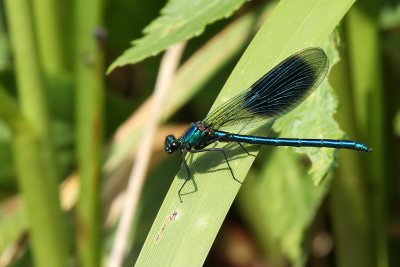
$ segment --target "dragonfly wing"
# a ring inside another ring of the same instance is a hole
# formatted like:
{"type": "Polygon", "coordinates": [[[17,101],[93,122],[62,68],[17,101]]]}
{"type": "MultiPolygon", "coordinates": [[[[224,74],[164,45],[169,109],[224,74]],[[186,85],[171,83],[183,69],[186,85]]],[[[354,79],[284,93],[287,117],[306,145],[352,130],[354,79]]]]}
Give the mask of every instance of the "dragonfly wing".
{"type": "Polygon", "coordinates": [[[239,94],[226,102],[208,114],[204,121],[215,129],[220,129],[232,126],[247,125],[254,127],[262,123],[264,124],[276,119],[293,109],[308,97],[319,85],[326,76],[329,66],[328,58],[321,48],[307,48],[296,53],[287,58],[262,77],[247,90],[239,94]]]}

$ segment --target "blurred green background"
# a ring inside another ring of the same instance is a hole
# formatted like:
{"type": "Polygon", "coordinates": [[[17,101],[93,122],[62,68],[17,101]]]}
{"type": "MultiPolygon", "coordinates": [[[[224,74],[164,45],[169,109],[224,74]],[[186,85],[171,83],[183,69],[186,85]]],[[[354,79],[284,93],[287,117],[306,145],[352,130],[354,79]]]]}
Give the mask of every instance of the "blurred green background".
{"type": "MultiPolygon", "coordinates": [[[[140,254],[153,252],[142,247],[179,167],[180,155],[168,156],[163,149],[164,137],[168,134],[180,135],[190,123],[205,117],[236,64],[260,28],[272,15],[278,5],[298,5],[299,17],[304,10],[312,10],[315,1],[195,1],[173,0],[168,2],[156,0],[146,2],[135,0],[45,1],[5,0],[0,2],[0,266],[106,266],[114,243],[119,217],[124,212],[121,199],[125,190],[150,111],[149,99],[153,93],[163,52],[174,44],[187,41],[178,69],[173,78],[171,92],[162,110],[162,121],[153,144],[151,160],[130,235],[124,266],[133,266],[140,254]]],[[[350,9],[332,10],[320,16],[344,16],[323,47],[332,61],[329,82],[333,89],[327,89],[329,100],[320,96],[320,105],[332,105],[331,111],[340,127],[328,136],[306,136],[320,138],[345,138],[363,141],[375,149],[368,154],[351,151],[326,152],[327,158],[313,158],[290,149],[262,147],[236,198],[224,219],[210,250],[196,257],[206,266],[400,266],[400,148],[400,2],[391,0],[379,1],[355,1],[344,1],[350,9]],[[323,181],[316,181],[316,167],[323,181]]],[[[275,131],[283,133],[288,122],[276,125],[275,131]]],[[[170,245],[183,253],[197,247],[182,247],[170,245]]],[[[317,109],[314,113],[305,113],[305,117],[320,116],[317,109]]],[[[311,30],[322,25],[303,25],[311,30]]],[[[213,241],[216,231],[207,237],[213,241]]],[[[305,137],[300,129],[297,137],[305,137]]],[[[235,182],[224,178],[224,183],[235,182]]]]}

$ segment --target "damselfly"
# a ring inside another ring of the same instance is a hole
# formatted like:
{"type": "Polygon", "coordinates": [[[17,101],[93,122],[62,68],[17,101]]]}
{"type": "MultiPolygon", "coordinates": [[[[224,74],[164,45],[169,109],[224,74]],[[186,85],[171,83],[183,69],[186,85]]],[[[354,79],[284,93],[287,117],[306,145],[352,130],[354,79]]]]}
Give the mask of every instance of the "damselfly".
{"type": "Polygon", "coordinates": [[[247,90],[230,99],[212,111],[201,121],[195,122],[186,132],[183,136],[177,139],[172,135],[168,135],[165,140],[165,151],[170,154],[180,150],[182,160],[187,172],[187,177],[178,193],[180,198],[182,189],[191,176],[190,169],[185,158],[186,154],[210,151],[220,153],[224,158],[234,179],[236,179],[223,148],[206,148],[214,142],[236,142],[247,152],[241,143],[278,146],[309,147],[323,147],[358,150],[368,152],[373,150],[361,142],[346,140],[316,139],[282,138],[276,138],[238,134],[220,130],[229,126],[246,125],[258,125],[272,122],[297,106],[309,96],[320,84],[324,79],[328,71],[329,65],[327,56],[321,48],[307,48],[296,53],[287,58],[262,77],[247,90]]]}

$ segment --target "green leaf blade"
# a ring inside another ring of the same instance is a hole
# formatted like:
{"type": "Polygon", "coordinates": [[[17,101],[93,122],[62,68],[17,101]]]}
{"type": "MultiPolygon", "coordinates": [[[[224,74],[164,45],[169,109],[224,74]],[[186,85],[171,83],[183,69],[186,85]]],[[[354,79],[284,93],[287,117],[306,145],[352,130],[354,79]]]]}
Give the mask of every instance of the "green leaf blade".
{"type": "MultiPolygon", "coordinates": [[[[203,264],[212,243],[241,185],[233,179],[222,156],[217,153],[208,152],[192,155],[187,158],[193,177],[186,185],[183,191],[183,203],[179,202],[178,192],[186,176],[186,171],[181,171],[175,179],[154,222],[137,262],[137,266],[150,265],[157,266],[165,264],[199,266],[203,264]],[[175,212],[179,215],[165,227],[166,218],[175,212]],[[162,239],[156,242],[156,237],[160,232],[162,228],[162,239]]],[[[352,0],[336,2],[326,1],[294,1],[290,0],[280,2],[266,23],[257,34],[245,52],[230,76],[215,103],[214,107],[229,99],[247,88],[267,71],[289,55],[306,47],[322,46],[336,26],[353,3],[352,0]]],[[[234,144],[229,144],[224,147],[235,176],[239,180],[243,182],[255,158],[241,155],[243,151],[234,144]]],[[[254,134],[263,134],[266,129],[260,129],[254,134]]]]}

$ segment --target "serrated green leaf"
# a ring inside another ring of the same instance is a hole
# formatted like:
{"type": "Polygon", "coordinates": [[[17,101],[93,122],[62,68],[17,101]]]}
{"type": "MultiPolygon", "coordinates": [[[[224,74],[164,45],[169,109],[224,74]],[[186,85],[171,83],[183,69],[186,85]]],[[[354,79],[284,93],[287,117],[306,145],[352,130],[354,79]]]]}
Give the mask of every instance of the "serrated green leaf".
{"type": "Polygon", "coordinates": [[[197,1],[173,0],[168,2],[166,6],[162,9],[160,17],[156,19],[148,26],[144,30],[145,37],[132,42],[133,47],[125,51],[123,55],[118,58],[112,63],[107,72],[110,72],[117,67],[129,64],[134,64],[150,56],[154,56],[166,49],[174,44],[187,40],[202,33],[207,25],[220,19],[228,17],[243,4],[246,0],[225,0],[221,1],[207,0],[197,1]]]}
{"type": "MultiPolygon", "coordinates": [[[[193,176],[182,191],[183,204],[179,201],[178,192],[186,175],[185,171],[180,172],[174,181],[154,222],[137,262],[137,266],[150,265],[157,266],[161,265],[178,266],[198,266],[202,265],[218,231],[239,189],[241,184],[233,180],[229,170],[221,155],[209,152],[189,156],[188,160],[193,176]]],[[[214,105],[218,105],[234,96],[247,88],[267,71],[289,55],[305,47],[321,46],[327,39],[354,1],[350,0],[337,2],[322,0],[301,1],[295,0],[282,0],[255,37],[236,66],[221,92],[214,105]]],[[[254,159],[243,154],[242,150],[233,144],[225,146],[228,155],[230,164],[237,179],[243,181],[254,159]]],[[[260,129],[254,134],[262,134],[266,129],[260,129]]]]}

